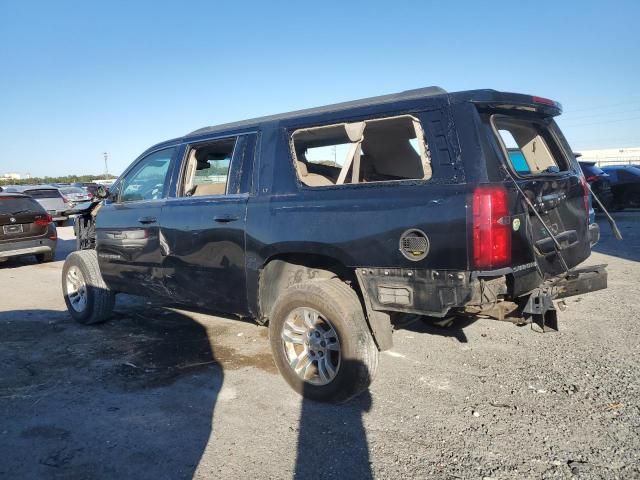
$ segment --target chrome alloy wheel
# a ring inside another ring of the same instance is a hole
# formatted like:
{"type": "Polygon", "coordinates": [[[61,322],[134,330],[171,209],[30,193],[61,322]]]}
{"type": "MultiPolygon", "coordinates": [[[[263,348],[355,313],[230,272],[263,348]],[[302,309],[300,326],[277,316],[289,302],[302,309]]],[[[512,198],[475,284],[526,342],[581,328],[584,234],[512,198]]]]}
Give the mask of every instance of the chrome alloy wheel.
{"type": "Polygon", "coordinates": [[[67,295],[71,306],[76,312],[81,313],[87,308],[87,287],[81,270],[76,266],[72,266],[68,271],[66,277],[66,285],[67,295]]]}
{"type": "Polygon", "coordinates": [[[293,310],[288,316],[284,324],[281,336],[288,363],[301,379],[315,385],[325,385],[331,382],[337,374],[341,363],[341,352],[338,336],[332,324],[317,311],[311,308],[301,307],[293,310]]]}

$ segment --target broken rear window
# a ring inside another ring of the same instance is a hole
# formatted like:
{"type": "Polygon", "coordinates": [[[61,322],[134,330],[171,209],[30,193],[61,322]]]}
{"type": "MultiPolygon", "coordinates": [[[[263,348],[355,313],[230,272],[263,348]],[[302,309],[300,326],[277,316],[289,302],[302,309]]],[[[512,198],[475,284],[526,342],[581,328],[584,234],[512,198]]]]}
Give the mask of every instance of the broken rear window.
{"type": "Polygon", "coordinates": [[[306,185],[313,187],[374,182],[409,180],[428,180],[431,176],[431,165],[422,127],[418,119],[409,115],[300,129],[293,133],[291,140],[293,154],[299,179],[306,185]]]}
{"type": "Polygon", "coordinates": [[[499,139],[508,155],[508,161],[515,172],[522,175],[530,175],[550,173],[556,173],[567,170],[569,166],[559,146],[553,137],[547,125],[542,121],[533,120],[502,115],[492,115],[491,120],[492,125],[499,135],[499,139]]]}

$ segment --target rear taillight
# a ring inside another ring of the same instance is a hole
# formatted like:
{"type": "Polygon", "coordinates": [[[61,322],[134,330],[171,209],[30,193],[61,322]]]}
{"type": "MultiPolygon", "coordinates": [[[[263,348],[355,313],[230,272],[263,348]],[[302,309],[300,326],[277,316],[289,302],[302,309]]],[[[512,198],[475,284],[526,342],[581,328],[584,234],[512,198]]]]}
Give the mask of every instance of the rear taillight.
{"type": "Polygon", "coordinates": [[[35,218],[34,224],[40,226],[46,226],[52,223],[52,219],[51,215],[47,214],[46,215],[35,218]]]}
{"type": "Polygon", "coordinates": [[[480,186],[473,191],[473,223],[472,227],[473,243],[473,263],[476,268],[489,269],[505,266],[511,262],[511,224],[509,215],[507,190],[503,187],[495,186],[480,186]]]}
{"type": "Polygon", "coordinates": [[[594,182],[598,180],[598,176],[594,175],[592,175],[584,178],[588,182],[594,182]]]}
{"type": "Polygon", "coordinates": [[[69,203],[69,199],[65,196],[62,196],[63,201],[66,205],[67,204],[69,203]]]}
{"type": "Polygon", "coordinates": [[[586,215],[587,221],[588,224],[590,221],[590,209],[589,205],[590,191],[588,187],[587,180],[584,175],[580,175],[580,182],[583,189],[583,198],[586,215]]]}

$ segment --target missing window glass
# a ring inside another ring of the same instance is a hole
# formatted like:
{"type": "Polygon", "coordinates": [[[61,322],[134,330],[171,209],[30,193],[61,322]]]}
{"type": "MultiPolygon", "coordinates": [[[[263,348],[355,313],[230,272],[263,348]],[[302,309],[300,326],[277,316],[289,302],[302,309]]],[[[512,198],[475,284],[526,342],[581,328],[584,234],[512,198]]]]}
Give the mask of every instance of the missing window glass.
{"type": "Polygon", "coordinates": [[[499,138],[507,153],[509,162],[516,173],[524,175],[530,175],[546,173],[557,173],[568,169],[568,165],[560,149],[548,128],[543,122],[499,115],[494,115],[491,119],[493,127],[498,134],[499,138]]]}
{"type": "Polygon", "coordinates": [[[422,128],[418,119],[409,115],[301,129],[294,132],[292,136],[292,149],[299,178],[305,185],[314,187],[347,184],[407,180],[426,180],[431,178],[431,165],[429,155],[422,128]]]}
{"type": "Polygon", "coordinates": [[[236,138],[229,138],[193,148],[189,153],[184,173],[184,182],[183,191],[185,196],[196,196],[225,195],[227,187],[229,171],[236,141],[236,138]]]}

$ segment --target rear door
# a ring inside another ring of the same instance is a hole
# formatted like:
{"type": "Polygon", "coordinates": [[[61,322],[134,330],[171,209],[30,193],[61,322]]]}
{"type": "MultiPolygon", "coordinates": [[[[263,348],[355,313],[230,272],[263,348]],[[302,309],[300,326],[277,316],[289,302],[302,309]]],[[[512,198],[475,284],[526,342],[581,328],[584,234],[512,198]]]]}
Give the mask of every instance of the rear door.
{"type": "Polygon", "coordinates": [[[579,264],[589,256],[590,250],[588,192],[584,185],[584,177],[576,160],[553,118],[523,113],[491,113],[489,120],[493,132],[500,144],[504,163],[540,218],[532,210],[522,198],[516,203],[519,211],[523,212],[525,223],[523,230],[514,228],[514,248],[520,248],[523,240],[533,252],[538,267],[545,276],[556,275],[579,264]],[[558,255],[553,235],[561,247],[558,255]]]}
{"type": "Polygon", "coordinates": [[[111,200],[105,201],[96,218],[96,248],[102,276],[108,285],[116,291],[140,295],[163,296],[164,292],[163,285],[162,256],[160,250],[159,226],[162,207],[165,203],[168,189],[170,166],[178,147],[172,147],[159,150],[149,154],[142,158],[129,169],[119,181],[111,200]]]}
{"type": "Polygon", "coordinates": [[[230,313],[247,314],[245,262],[245,235],[246,213],[255,140],[255,134],[244,134],[189,145],[186,150],[183,163],[180,170],[176,197],[168,200],[162,212],[162,234],[164,245],[166,287],[174,297],[188,304],[230,313]]]}

